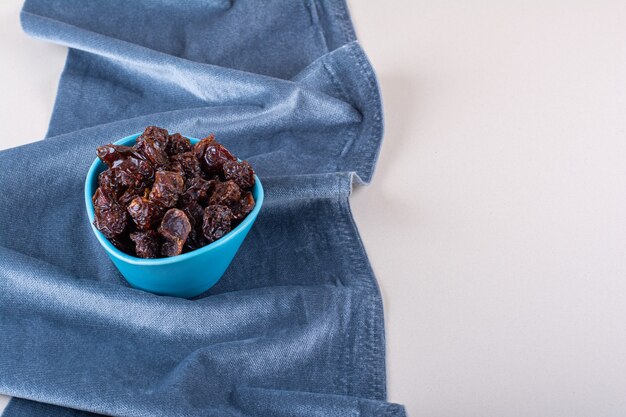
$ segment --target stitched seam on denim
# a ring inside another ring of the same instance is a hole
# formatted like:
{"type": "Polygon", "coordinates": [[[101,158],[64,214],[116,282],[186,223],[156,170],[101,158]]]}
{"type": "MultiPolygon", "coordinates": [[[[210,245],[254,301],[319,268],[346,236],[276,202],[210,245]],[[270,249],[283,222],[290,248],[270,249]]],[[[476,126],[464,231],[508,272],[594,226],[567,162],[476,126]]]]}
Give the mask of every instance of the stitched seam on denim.
{"type": "MultiPolygon", "coordinates": [[[[332,84],[337,92],[343,100],[349,103],[350,101],[350,97],[340,81],[336,73],[328,63],[324,60],[321,65],[329,75],[332,84]]],[[[346,154],[347,156],[358,138],[358,126],[355,125],[350,127],[346,135],[346,139],[339,155],[338,163],[346,159],[346,154]]],[[[359,109],[355,109],[361,114],[362,118],[364,116],[359,109]]]]}
{"type": "MultiPolygon", "coordinates": [[[[364,305],[369,307],[366,319],[366,329],[370,329],[367,333],[359,332],[355,344],[358,354],[352,357],[351,369],[361,369],[365,363],[365,367],[373,376],[359,381],[366,391],[367,395],[373,398],[382,400],[386,399],[385,374],[385,363],[384,330],[382,300],[378,286],[352,215],[348,199],[341,205],[345,211],[345,215],[341,217],[343,224],[341,225],[342,235],[345,239],[345,247],[349,252],[349,261],[357,280],[355,288],[365,290],[357,292],[365,294],[364,305]]],[[[350,395],[362,395],[366,393],[354,393],[354,387],[350,385],[350,395]]],[[[354,377],[349,379],[354,383],[354,377]]]]}
{"type": "Polygon", "coordinates": [[[319,35],[315,39],[315,43],[319,50],[322,51],[322,55],[329,52],[328,44],[324,29],[321,23],[319,15],[319,11],[316,0],[303,0],[302,4],[309,16],[313,30],[319,35]]]}
{"type": "Polygon", "coordinates": [[[303,0],[309,4],[304,6],[309,10],[311,17],[312,25],[315,26],[319,34],[322,44],[322,48],[326,53],[330,51],[328,46],[328,42],[325,29],[321,23],[320,14],[320,10],[317,0],[303,0]]]}
{"type": "Polygon", "coordinates": [[[346,44],[356,39],[355,33],[352,27],[347,11],[347,6],[344,0],[327,0],[329,4],[332,15],[338,20],[340,32],[343,38],[343,43],[346,44]]]}
{"type": "Polygon", "coordinates": [[[350,175],[346,173],[332,173],[324,173],[308,174],[289,176],[266,176],[265,184],[268,191],[273,194],[266,199],[266,204],[273,204],[274,201],[287,202],[290,200],[323,199],[335,199],[339,196],[348,196],[350,192],[349,187],[344,179],[350,175]],[[319,192],[318,182],[315,181],[316,179],[325,180],[325,186],[332,185],[332,188],[322,193],[319,192]],[[294,179],[297,178],[302,181],[298,183],[286,184],[275,184],[283,179],[294,179]]]}
{"type": "Polygon", "coordinates": [[[371,133],[364,138],[365,141],[360,148],[367,153],[365,157],[360,158],[365,178],[360,178],[365,182],[369,182],[373,175],[373,170],[379,154],[382,143],[382,107],[380,94],[377,86],[376,79],[369,64],[364,61],[365,57],[364,52],[360,51],[355,48],[350,48],[351,54],[358,65],[358,67],[367,84],[367,102],[373,106],[373,121],[371,133]],[[377,143],[380,139],[380,143],[377,143]]]}
{"type": "Polygon", "coordinates": [[[350,98],[342,84],[340,82],[338,77],[336,73],[328,63],[325,57],[322,62],[322,66],[329,76],[334,90],[344,101],[349,102],[350,98]]]}

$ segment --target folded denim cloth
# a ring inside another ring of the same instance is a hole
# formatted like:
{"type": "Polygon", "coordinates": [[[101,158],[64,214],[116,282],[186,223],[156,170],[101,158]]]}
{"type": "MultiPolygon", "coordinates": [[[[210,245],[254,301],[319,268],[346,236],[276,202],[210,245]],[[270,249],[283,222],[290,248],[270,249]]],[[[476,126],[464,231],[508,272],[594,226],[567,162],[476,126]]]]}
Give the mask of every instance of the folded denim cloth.
{"type": "Polygon", "coordinates": [[[354,182],[367,183],[371,178],[382,136],[381,104],[374,72],[356,40],[344,0],[203,0],[169,1],[27,0],[22,11],[22,27],[33,36],[70,46],[46,140],[0,152],[0,393],[14,396],[3,416],[276,416],[404,416],[404,407],[386,402],[383,314],[380,295],[347,202],[354,182]],[[266,187],[266,201],[258,219],[227,273],[215,287],[193,300],[163,297],[129,288],[91,232],[82,198],[84,179],[97,146],[142,130],[148,124],[197,137],[213,132],[236,155],[251,162],[266,187]]]}

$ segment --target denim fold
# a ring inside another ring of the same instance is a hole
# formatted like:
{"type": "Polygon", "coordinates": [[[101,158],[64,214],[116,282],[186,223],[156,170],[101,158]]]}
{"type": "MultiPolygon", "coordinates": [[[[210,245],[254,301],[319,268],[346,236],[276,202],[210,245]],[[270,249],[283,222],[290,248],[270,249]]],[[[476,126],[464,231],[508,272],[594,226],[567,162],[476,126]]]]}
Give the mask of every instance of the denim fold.
{"type": "Polygon", "coordinates": [[[168,1],[26,0],[20,17],[28,35],[69,47],[48,131],[44,140],[0,152],[0,393],[13,397],[2,416],[279,416],[405,416],[404,407],[386,401],[384,320],[380,292],[350,210],[349,199],[353,187],[371,182],[383,135],[382,103],[374,70],[356,38],[344,0],[204,0],[168,1]],[[152,294],[131,288],[113,265],[91,231],[83,200],[84,180],[98,146],[143,130],[149,124],[198,138],[212,133],[239,158],[249,160],[264,184],[266,200],[256,222],[225,275],[213,288],[191,300],[152,294]]]}

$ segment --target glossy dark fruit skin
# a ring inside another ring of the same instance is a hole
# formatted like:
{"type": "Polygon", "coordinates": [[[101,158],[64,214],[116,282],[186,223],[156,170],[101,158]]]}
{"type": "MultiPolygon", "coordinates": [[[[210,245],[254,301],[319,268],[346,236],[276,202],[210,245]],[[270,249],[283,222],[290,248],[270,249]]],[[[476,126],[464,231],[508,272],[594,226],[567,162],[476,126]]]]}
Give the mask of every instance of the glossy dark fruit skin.
{"type": "Polygon", "coordinates": [[[215,187],[215,181],[211,180],[209,181],[204,179],[200,177],[196,177],[187,181],[187,187],[184,193],[180,197],[179,204],[186,205],[191,201],[195,201],[202,205],[206,205],[209,195],[215,187]]]}
{"type": "Polygon", "coordinates": [[[238,203],[233,205],[231,209],[233,213],[233,220],[236,224],[240,222],[254,209],[255,201],[251,193],[246,191],[247,192],[243,192],[241,198],[238,203]]]}
{"type": "Polygon", "coordinates": [[[164,241],[161,247],[161,256],[168,257],[180,255],[183,251],[184,245],[183,241],[179,240],[173,240],[169,241],[164,241]]]}
{"type": "Polygon", "coordinates": [[[136,158],[143,159],[143,158],[134,148],[126,146],[120,145],[107,144],[99,147],[96,149],[96,153],[99,159],[106,164],[109,168],[113,168],[122,161],[132,156],[136,158]]]}
{"type": "Polygon", "coordinates": [[[94,207],[94,226],[100,231],[109,239],[113,238],[123,233],[127,227],[128,217],[125,209],[116,201],[115,196],[112,191],[105,188],[99,187],[94,194],[92,200],[94,207]]]}
{"type": "Polygon", "coordinates": [[[127,211],[139,230],[147,230],[161,221],[165,211],[163,207],[153,201],[146,198],[138,196],[131,201],[127,207],[127,211]]]}
{"type": "Polygon", "coordinates": [[[170,170],[179,172],[187,178],[189,179],[197,177],[202,176],[202,172],[200,163],[192,151],[188,151],[190,152],[186,152],[173,155],[170,159],[171,163],[170,170]]]}
{"type": "Polygon", "coordinates": [[[159,236],[157,232],[153,230],[146,231],[141,231],[130,234],[130,239],[134,243],[136,256],[143,258],[158,258],[160,254],[159,236]]]}
{"type": "Polygon", "coordinates": [[[109,239],[112,244],[118,249],[126,253],[135,254],[135,250],[133,242],[130,239],[130,237],[124,234],[122,234],[115,237],[109,239]]]}
{"type": "Polygon", "coordinates": [[[188,152],[190,152],[193,150],[193,146],[188,138],[187,138],[177,133],[169,136],[169,140],[166,149],[167,154],[171,156],[188,152]]]}
{"type": "Polygon", "coordinates": [[[186,215],[190,222],[193,228],[194,227],[202,224],[203,212],[203,207],[196,201],[192,200],[185,204],[186,205],[181,205],[181,208],[186,215]]]}
{"type": "Polygon", "coordinates": [[[185,213],[181,209],[172,208],[167,211],[164,216],[158,229],[159,234],[161,234],[164,239],[171,240],[175,239],[186,240],[191,229],[191,225],[185,213]]]}
{"type": "Polygon", "coordinates": [[[236,158],[222,145],[215,141],[213,141],[207,145],[202,156],[201,162],[203,170],[209,175],[218,175],[222,174],[222,168],[224,163],[228,161],[236,161],[236,158]]]}
{"type": "Polygon", "coordinates": [[[225,179],[234,181],[241,189],[251,189],[255,183],[254,171],[251,166],[247,161],[225,161],[222,167],[223,173],[225,179]]]}
{"type": "Polygon", "coordinates": [[[189,252],[201,248],[209,243],[204,236],[202,230],[202,223],[200,221],[199,226],[194,226],[191,231],[189,235],[187,240],[184,245],[183,251],[189,252]]]}
{"type": "Polygon", "coordinates": [[[122,205],[127,207],[135,197],[143,197],[147,198],[149,194],[150,190],[145,183],[142,182],[127,188],[118,198],[118,202],[122,205]]]}
{"type": "Polygon", "coordinates": [[[234,181],[227,181],[216,184],[208,203],[210,205],[222,205],[230,207],[240,201],[241,195],[241,190],[234,181]]]}
{"type": "Polygon", "coordinates": [[[184,180],[182,176],[179,172],[169,171],[158,171],[155,175],[155,180],[151,191],[149,195],[150,200],[155,202],[165,208],[170,208],[174,206],[184,189],[184,180]]]}
{"type": "Polygon", "coordinates": [[[131,156],[110,169],[112,173],[113,180],[121,187],[134,187],[143,182],[149,182],[153,180],[154,176],[154,168],[148,161],[131,156]]]}
{"type": "Polygon", "coordinates": [[[211,135],[194,145],[188,139],[177,133],[171,135],[164,129],[150,125],[138,138],[134,147],[108,144],[97,148],[96,153],[108,168],[98,175],[98,188],[92,197],[95,215],[94,224],[111,242],[118,249],[130,255],[146,258],[173,256],[200,248],[222,237],[240,223],[254,208],[255,202],[251,192],[255,178],[253,169],[247,161],[240,162],[211,135]]]}
{"type": "Polygon", "coordinates": [[[232,212],[227,206],[221,205],[210,205],[205,208],[203,219],[203,224],[202,228],[204,236],[208,242],[213,242],[227,234],[231,230],[232,212]]]}
{"type": "Polygon", "coordinates": [[[185,213],[181,209],[172,208],[166,212],[158,229],[159,234],[163,237],[163,243],[161,249],[161,254],[165,256],[173,256],[182,254],[183,246],[191,231],[191,224],[185,213]]]}
{"type": "Polygon", "coordinates": [[[99,186],[105,189],[111,190],[116,196],[118,194],[124,189],[116,182],[114,173],[111,169],[107,169],[98,175],[98,182],[99,186]]]}
{"type": "Polygon", "coordinates": [[[168,132],[164,129],[153,126],[150,126],[145,129],[144,133],[138,137],[134,148],[148,160],[157,169],[161,168],[166,169],[168,165],[168,157],[166,150],[169,138],[168,132]]]}
{"type": "Polygon", "coordinates": [[[215,136],[212,134],[197,142],[193,147],[193,152],[196,157],[198,161],[202,161],[203,158],[206,151],[207,146],[215,141],[215,136]]]}
{"type": "Polygon", "coordinates": [[[191,200],[186,203],[181,205],[180,206],[187,216],[190,222],[192,228],[183,249],[185,251],[189,251],[197,249],[207,244],[206,240],[203,235],[202,230],[203,217],[204,213],[204,208],[199,204],[197,200],[191,200]]]}

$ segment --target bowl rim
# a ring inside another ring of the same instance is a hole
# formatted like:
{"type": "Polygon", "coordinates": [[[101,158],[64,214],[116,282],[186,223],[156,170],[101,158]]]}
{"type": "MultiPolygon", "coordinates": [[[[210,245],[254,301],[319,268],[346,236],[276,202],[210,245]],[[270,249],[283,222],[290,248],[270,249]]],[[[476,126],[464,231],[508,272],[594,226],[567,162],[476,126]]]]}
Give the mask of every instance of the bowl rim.
{"type": "MultiPolygon", "coordinates": [[[[199,256],[226,244],[236,236],[241,233],[254,222],[260,210],[264,200],[264,190],[261,181],[255,173],[255,185],[252,192],[257,194],[255,201],[255,206],[242,222],[221,238],[198,249],[179,255],[171,257],[159,258],[141,258],[126,254],[114,246],[93,224],[95,214],[92,199],[92,195],[95,190],[92,186],[96,173],[101,167],[105,169],[105,165],[97,156],[89,169],[86,176],[84,188],[84,194],[86,207],[89,221],[92,229],[100,243],[109,254],[122,261],[130,264],[150,266],[163,265],[175,263],[199,256]]],[[[114,142],[115,145],[127,145],[130,141],[134,140],[142,134],[139,132],[125,137],[114,142]]],[[[189,139],[193,144],[201,140],[190,136],[182,135],[189,139]]]]}

